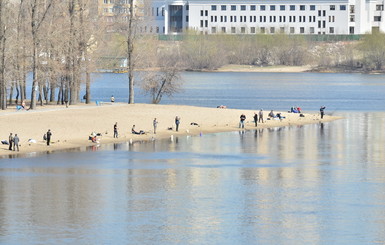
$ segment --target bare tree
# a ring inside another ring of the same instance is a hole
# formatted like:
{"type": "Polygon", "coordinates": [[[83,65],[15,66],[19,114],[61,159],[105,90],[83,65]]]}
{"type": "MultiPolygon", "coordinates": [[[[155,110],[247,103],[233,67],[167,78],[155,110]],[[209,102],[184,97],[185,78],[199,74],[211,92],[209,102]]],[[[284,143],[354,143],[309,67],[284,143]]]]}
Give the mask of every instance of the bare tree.
{"type": "Polygon", "coordinates": [[[151,95],[153,104],[158,104],[161,100],[164,95],[170,96],[181,91],[182,82],[180,75],[180,63],[177,56],[170,54],[166,55],[162,55],[158,56],[159,71],[152,70],[145,73],[141,86],[145,94],[151,95]]]}
{"type": "MultiPolygon", "coordinates": [[[[32,48],[32,72],[33,78],[32,85],[31,100],[30,109],[36,109],[36,93],[38,89],[38,72],[39,52],[38,48],[41,37],[41,28],[46,17],[48,12],[53,5],[55,0],[31,0],[30,4],[31,26],[32,48]]],[[[41,94],[42,89],[39,93],[41,94]]]]}
{"type": "Polygon", "coordinates": [[[5,14],[7,10],[6,11],[6,6],[8,3],[8,1],[0,1],[0,105],[2,110],[6,110],[6,89],[5,72],[5,68],[6,46],[6,33],[7,35],[6,19],[5,14]]]}

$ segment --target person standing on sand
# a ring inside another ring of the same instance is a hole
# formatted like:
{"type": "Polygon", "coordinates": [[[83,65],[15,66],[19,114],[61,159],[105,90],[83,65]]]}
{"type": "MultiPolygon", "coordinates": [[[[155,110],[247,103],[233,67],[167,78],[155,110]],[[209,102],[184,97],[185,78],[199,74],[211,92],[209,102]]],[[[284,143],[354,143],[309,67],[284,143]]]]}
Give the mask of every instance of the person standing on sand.
{"type": "Polygon", "coordinates": [[[114,103],[115,101],[115,99],[113,95],[111,97],[111,102],[114,103]]]}
{"type": "Polygon", "coordinates": [[[16,133],[13,139],[14,147],[13,146],[13,151],[17,150],[16,149],[16,147],[18,152],[19,150],[19,142],[20,140],[18,136],[17,135],[16,133]]]}
{"type": "Polygon", "coordinates": [[[9,138],[9,150],[12,150],[12,147],[14,138],[12,133],[10,133],[9,138]]]}
{"type": "Polygon", "coordinates": [[[260,109],[259,114],[259,118],[258,122],[262,122],[263,124],[263,109],[260,109]]]}
{"type": "Polygon", "coordinates": [[[154,118],[153,122],[154,134],[156,134],[156,131],[158,122],[156,118],[154,118]]]}
{"type": "Polygon", "coordinates": [[[176,127],[176,131],[178,131],[180,122],[180,117],[176,116],[175,121],[176,127]]]}
{"type": "Polygon", "coordinates": [[[114,133],[113,137],[116,138],[118,138],[118,132],[117,121],[114,125],[114,133]]]}
{"type": "Polygon", "coordinates": [[[49,129],[46,134],[47,142],[47,146],[51,145],[50,144],[52,134],[50,130],[51,129],[49,129]]]}
{"type": "Polygon", "coordinates": [[[321,120],[322,119],[323,119],[324,114],[324,110],[327,108],[325,106],[321,106],[320,109],[321,120]]]}
{"type": "Polygon", "coordinates": [[[254,113],[254,116],[253,119],[254,117],[255,127],[257,127],[258,119],[258,114],[256,113],[254,113]]]}
{"type": "Polygon", "coordinates": [[[241,114],[240,119],[239,128],[244,128],[244,121],[246,120],[246,116],[243,114],[241,114]]]}

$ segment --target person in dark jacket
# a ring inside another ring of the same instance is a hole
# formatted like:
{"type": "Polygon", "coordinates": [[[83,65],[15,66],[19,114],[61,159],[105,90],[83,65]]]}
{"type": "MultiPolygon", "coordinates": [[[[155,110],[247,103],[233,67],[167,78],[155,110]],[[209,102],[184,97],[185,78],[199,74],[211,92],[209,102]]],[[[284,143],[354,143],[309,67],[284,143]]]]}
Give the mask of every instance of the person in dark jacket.
{"type": "Polygon", "coordinates": [[[258,118],[258,114],[256,113],[254,113],[254,118],[253,116],[254,119],[255,125],[257,128],[258,118]]]}
{"type": "Polygon", "coordinates": [[[321,106],[320,109],[321,120],[322,119],[323,119],[324,114],[324,110],[327,108],[325,106],[321,106]]]}
{"type": "Polygon", "coordinates": [[[12,133],[10,133],[9,138],[9,150],[12,150],[13,144],[13,142],[14,138],[12,133]]]}
{"type": "Polygon", "coordinates": [[[46,134],[47,142],[47,146],[51,145],[50,144],[52,134],[50,130],[51,129],[49,129],[46,134]]]}
{"type": "Polygon", "coordinates": [[[246,116],[243,114],[241,114],[240,119],[239,128],[244,128],[244,121],[246,120],[246,116]]]}

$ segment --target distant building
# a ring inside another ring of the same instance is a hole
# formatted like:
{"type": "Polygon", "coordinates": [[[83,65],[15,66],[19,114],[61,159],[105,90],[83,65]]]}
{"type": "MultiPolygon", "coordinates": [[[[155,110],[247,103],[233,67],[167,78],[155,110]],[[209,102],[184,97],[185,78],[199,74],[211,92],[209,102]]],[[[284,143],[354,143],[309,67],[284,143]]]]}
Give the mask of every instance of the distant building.
{"type": "Polygon", "coordinates": [[[234,34],[259,34],[264,33],[273,34],[277,33],[317,35],[322,34],[336,35],[361,34],[370,33],[375,30],[385,32],[384,4],[382,0],[320,0],[306,1],[284,0],[257,1],[247,0],[167,0],[153,0],[152,9],[148,12],[153,21],[148,23],[151,27],[146,28],[149,33],[151,29],[154,33],[165,34],[180,34],[187,30],[193,30],[202,34],[215,34],[219,33],[234,34]]]}

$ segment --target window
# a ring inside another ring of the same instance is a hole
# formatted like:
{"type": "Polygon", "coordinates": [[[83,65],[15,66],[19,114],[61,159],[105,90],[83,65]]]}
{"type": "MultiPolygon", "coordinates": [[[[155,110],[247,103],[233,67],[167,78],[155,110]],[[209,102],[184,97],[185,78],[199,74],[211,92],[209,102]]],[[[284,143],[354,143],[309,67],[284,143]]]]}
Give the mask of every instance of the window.
{"type": "Polygon", "coordinates": [[[300,9],[301,11],[305,11],[305,5],[300,5],[300,9]]]}
{"type": "Polygon", "coordinates": [[[330,34],[334,34],[334,27],[329,27],[329,32],[330,34]]]}
{"type": "Polygon", "coordinates": [[[340,5],[340,10],[342,11],[346,11],[346,5],[340,5]]]}
{"type": "Polygon", "coordinates": [[[186,5],[186,9],[188,12],[189,8],[189,5],[186,5]]]}
{"type": "Polygon", "coordinates": [[[250,33],[255,33],[256,32],[255,27],[251,27],[250,29],[250,33]]]}
{"type": "Polygon", "coordinates": [[[261,27],[260,29],[260,33],[266,33],[265,27],[261,27]]]}
{"type": "Polygon", "coordinates": [[[315,11],[315,7],[316,9],[315,5],[310,5],[310,9],[311,11],[315,11]]]}
{"type": "Polygon", "coordinates": [[[376,22],[380,22],[381,20],[381,16],[374,16],[374,21],[376,22]]]}
{"type": "Polygon", "coordinates": [[[290,27],[290,33],[293,34],[295,33],[295,28],[294,27],[290,27]]]}
{"type": "Polygon", "coordinates": [[[350,13],[355,13],[355,6],[353,5],[348,6],[350,7],[350,13]]]}
{"type": "Polygon", "coordinates": [[[221,9],[222,11],[226,11],[226,5],[221,5],[221,9]]]}
{"type": "Polygon", "coordinates": [[[200,16],[203,16],[204,15],[204,11],[202,9],[200,12],[200,16]]]}
{"type": "Polygon", "coordinates": [[[323,16],[326,16],[326,10],[323,10],[323,16]]]}
{"type": "Polygon", "coordinates": [[[226,33],[226,27],[222,27],[221,30],[222,33],[226,33]]]}
{"type": "Polygon", "coordinates": [[[186,22],[189,22],[189,16],[187,14],[186,18],[186,22]]]}
{"type": "Polygon", "coordinates": [[[275,9],[275,5],[270,5],[270,11],[275,11],[276,7],[275,9]]]}
{"type": "Polygon", "coordinates": [[[305,33],[305,28],[304,27],[300,27],[300,33],[303,34],[305,33]]]}
{"type": "Polygon", "coordinates": [[[274,27],[270,27],[270,33],[273,34],[275,33],[275,28],[274,27]]]}
{"type": "Polygon", "coordinates": [[[242,34],[246,33],[246,31],[245,27],[241,27],[241,32],[242,34]]]}
{"type": "Polygon", "coordinates": [[[208,16],[208,10],[205,10],[205,16],[208,16]]]}
{"type": "Polygon", "coordinates": [[[376,5],[376,10],[379,11],[383,11],[384,9],[384,5],[376,5]]]}
{"type": "Polygon", "coordinates": [[[349,34],[354,34],[354,27],[349,27],[349,34]]]}
{"type": "Polygon", "coordinates": [[[236,33],[236,28],[235,27],[231,27],[231,33],[234,33],[232,34],[236,33]]]}
{"type": "Polygon", "coordinates": [[[265,5],[261,5],[260,8],[261,11],[265,11],[266,10],[266,6],[265,5]]]}
{"type": "Polygon", "coordinates": [[[251,11],[256,11],[256,5],[251,5],[250,8],[251,11]]]}
{"type": "Polygon", "coordinates": [[[335,10],[335,5],[330,5],[330,10],[333,11],[335,10]]]}
{"type": "Polygon", "coordinates": [[[216,31],[216,27],[212,27],[211,29],[211,33],[214,33],[215,35],[216,31]]]}
{"type": "Polygon", "coordinates": [[[212,11],[216,11],[217,10],[217,6],[216,5],[212,5],[211,8],[212,11]]]}
{"type": "Polygon", "coordinates": [[[280,11],[285,11],[285,5],[280,5],[280,11]]]}
{"type": "Polygon", "coordinates": [[[205,27],[208,27],[208,20],[205,20],[205,27]]]}
{"type": "Polygon", "coordinates": [[[309,30],[310,34],[314,34],[315,32],[315,31],[314,27],[310,27],[310,32],[309,30]]]}
{"type": "Polygon", "coordinates": [[[321,16],[321,12],[322,13],[320,9],[318,12],[318,16],[321,16]]]}
{"type": "Polygon", "coordinates": [[[204,24],[203,20],[200,20],[200,27],[203,27],[203,22],[204,24]]]}
{"type": "Polygon", "coordinates": [[[284,33],[285,32],[285,28],[284,27],[280,27],[280,33],[284,33]]]}
{"type": "Polygon", "coordinates": [[[231,11],[236,11],[236,5],[231,5],[231,11]]]}
{"type": "Polygon", "coordinates": [[[241,11],[245,11],[246,9],[246,5],[241,5],[240,8],[241,6],[241,11]]]}
{"type": "Polygon", "coordinates": [[[290,11],[295,11],[296,7],[295,9],[295,5],[290,5],[290,11]]]}
{"type": "Polygon", "coordinates": [[[104,4],[108,4],[108,0],[104,0],[104,4]]]}

